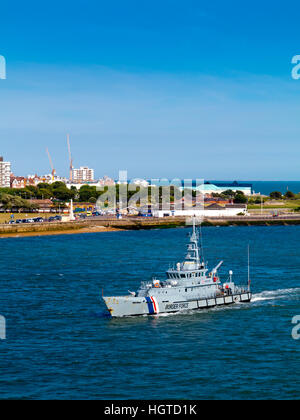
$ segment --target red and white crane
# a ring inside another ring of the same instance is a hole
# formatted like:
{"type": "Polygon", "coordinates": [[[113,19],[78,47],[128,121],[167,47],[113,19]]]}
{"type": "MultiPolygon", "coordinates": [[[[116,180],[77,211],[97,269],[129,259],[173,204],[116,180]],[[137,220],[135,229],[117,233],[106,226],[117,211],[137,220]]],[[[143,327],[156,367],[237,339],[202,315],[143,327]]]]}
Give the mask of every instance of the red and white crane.
{"type": "Polygon", "coordinates": [[[52,179],[53,181],[54,179],[56,174],[56,170],[55,170],[51,156],[47,147],[46,151],[48,156],[51,169],[52,179]]]}

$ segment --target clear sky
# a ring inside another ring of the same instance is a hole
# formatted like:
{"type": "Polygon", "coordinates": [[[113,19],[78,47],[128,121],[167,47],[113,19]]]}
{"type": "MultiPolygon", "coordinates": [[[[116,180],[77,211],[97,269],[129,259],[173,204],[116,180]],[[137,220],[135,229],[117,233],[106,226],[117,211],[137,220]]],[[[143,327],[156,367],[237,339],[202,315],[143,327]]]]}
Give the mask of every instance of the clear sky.
{"type": "Polygon", "coordinates": [[[291,79],[292,57],[300,52],[299,21],[300,4],[295,1],[235,1],[151,0],[27,1],[1,3],[0,52],[7,59],[7,80],[0,80],[0,155],[11,161],[15,175],[50,172],[46,150],[48,146],[58,173],[66,176],[68,172],[66,133],[70,133],[75,166],[88,165],[95,168],[98,178],[105,174],[116,178],[119,169],[127,169],[130,177],[204,178],[208,179],[299,180],[300,130],[300,81],[291,79]]]}

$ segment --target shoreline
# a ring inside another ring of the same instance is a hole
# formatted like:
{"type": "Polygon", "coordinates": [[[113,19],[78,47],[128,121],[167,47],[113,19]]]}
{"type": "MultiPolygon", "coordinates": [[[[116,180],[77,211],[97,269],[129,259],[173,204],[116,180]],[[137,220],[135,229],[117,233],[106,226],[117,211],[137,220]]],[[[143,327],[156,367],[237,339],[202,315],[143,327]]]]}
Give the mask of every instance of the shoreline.
{"type": "MultiPolygon", "coordinates": [[[[83,234],[121,231],[138,230],[163,229],[184,227],[188,226],[185,218],[166,218],[153,220],[137,218],[128,218],[119,220],[115,219],[90,220],[83,222],[61,222],[53,224],[23,225],[0,225],[0,238],[16,238],[25,237],[48,236],[60,235],[83,234]]],[[[300,217],[272,218],[242,217],[244,218],[218,219],[205,219],[201,226],[216,226],[220,227],[239,226],[277,226],[300,225],[300,217]]]]}
{"type": "Polygon", "coordinates": [[[0,238],[11,238],[34,237],[47,236],[68,235],[83,234],[109,232],[120,231],[120,229],[98,226],[100,227],[88,228],[83,228],[71,230],[71,229],[60,230],[38,231],[24,232],[6,233],[4,234],[0,233],[0,238]]]}

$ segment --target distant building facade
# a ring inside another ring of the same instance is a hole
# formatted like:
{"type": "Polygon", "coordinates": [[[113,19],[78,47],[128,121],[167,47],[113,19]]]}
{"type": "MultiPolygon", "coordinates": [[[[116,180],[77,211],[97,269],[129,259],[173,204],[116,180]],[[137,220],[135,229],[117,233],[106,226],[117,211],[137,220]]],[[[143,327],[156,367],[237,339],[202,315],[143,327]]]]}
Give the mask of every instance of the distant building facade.
{"type": "Polygon", "coordinates": [[[62,178],[57,176],[53,177],[51,174],[40,176],[36,175],[29,175],[26,177],[14,176],[16,175],[12,174],[10,176],[10,187],[16,189],[22,189],[31,186],[35,187],[39,185],[37,184],[44,183],[51,184],[55,182],[62,182],[66,183],[67,182],[66,178],[62,178]]]}
{"type": "Polygon", "coordinates": [[[246,215],[248,214],[247,210],[247,206],[242,204],[226,204],[225,206],[221,206],[217,204],[212,204],[201,209],[197,209],[175,210],[156,210],[152,211],[153,217],[166,217],[175,216],[190,217],[194,216],[199,217],[229,217],[241,215],[246,215]]]}
{"type": "Polygon", "coordinates": [[[113,186],[115,185],[115,181],[111,178],[105,175],[102,179],[100,179],[98,183],[100,187],[101,186],[113,186]]]}
{"type": "Polygon", "coordinates": [[[225,192],[226,191],[230,190],[234,192],[240,191],[244,193],[244,195],[249,196],[251,196],[253,192],[253,188],[252,184],[240,183],[236,182],[231,183],[211,182],[205,182],[204,184],[200,185],[197,187],[195,189],[203,193],[206,197],[210,197],[214,194],[221,194],[225,192]]]}
{"type": "Polygon", "coordinates": [[[9,188],[10,186],[11,167],[11,163],[9,162],[4,162],[4,161],[3,157],[0,157],[0,187],[3,188],[9,188]]]}
{"type": "Polygon", "coordinates": [[[87,167],[81,167],[78,169],[73,169],[72,174],[73,178],[72,181],[74,184],[79,183],[83,183],[88,182],[86,183],[93,182],[94,180],[94,170],[87,167]]]}

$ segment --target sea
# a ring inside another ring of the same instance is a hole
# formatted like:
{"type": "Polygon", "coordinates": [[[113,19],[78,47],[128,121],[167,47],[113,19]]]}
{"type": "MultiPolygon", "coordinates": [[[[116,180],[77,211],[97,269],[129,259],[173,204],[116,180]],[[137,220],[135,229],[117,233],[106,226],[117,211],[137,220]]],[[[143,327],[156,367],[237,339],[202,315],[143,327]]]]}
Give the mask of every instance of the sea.
{"type": "Polygon", "coordinates": [[[300,312],[300,261],[299,244],[300,226],[253,226],[249,227],[203,227],[204,255],[211,268],[221,260],[225,261],[219,273],[225,282],[231,269],[236,283],[247,284],[247,248],[250,243],[253,302],[239,305],[190,313],[119,319],[110,319],[100,296],[128,294],[128,290],[136,290],[142,280],[150,279],[154,275],[163,278],[170,264],[182,260],[191,228],[110,232],[89,234],[10,238],[0,239],[0,314],[6,321],[6,339],[0,339],[0,399],[9,399],[207,399],[300,399],[300,341],[293,320],[300,312]]]}
{"type": "MultiPolygon", "coordinates": [[[[259,193],[265,195],[270,195],[271,192],[278,191],[284,194],[288,191],[290,191],[296,194],[300,193],[300,181],[237,181],[242,184],[244,183],[251,184],[252,184],[254,193],[259,193]]],[[[215,181],[216,182],[227,182],[232,183],[232,181],[215,181]]],[[[213,183],[214,181],[209,181],[213,183]]]]}

